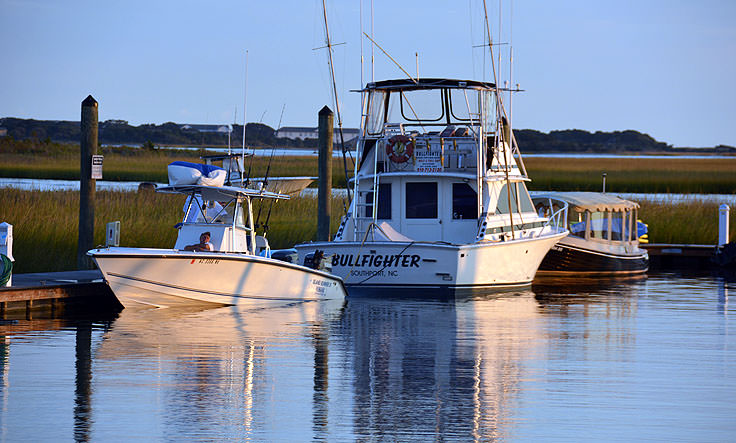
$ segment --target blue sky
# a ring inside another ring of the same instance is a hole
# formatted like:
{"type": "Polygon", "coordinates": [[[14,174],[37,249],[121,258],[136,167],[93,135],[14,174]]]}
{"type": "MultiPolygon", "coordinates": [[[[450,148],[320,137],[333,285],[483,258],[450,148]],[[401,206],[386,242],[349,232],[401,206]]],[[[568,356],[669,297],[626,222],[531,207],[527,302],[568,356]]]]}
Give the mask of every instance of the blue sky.
{"type": "MultiPolygon", "coordinates": [[[[284,104],[283,126],[316,126],[318,109],[332,101],[326,51],[312,49],[324,45],[321,0],[244,1],[70,0],[0,0],[0,116],[78,121],[81,101],[90,93],[100,102],[100,119],[126,119],[132,124],[173,122],[186,123],[227,123],[243,119],[246,48],[248,52],[247,119],[276,127],[284,104]]],[[[514,50],[512,81],[526,91],[513,97],[513,126],[534,129],[637,130],[676,146],[736,145],[736,0],[621,0],[614,2],[583,0],[501,0],[487,0],[494,41],[502,42],[502,79],[509,79],[509,46],[514,50]]],[[[487,58],[482,48],[484,31],[481,0],[374,0],[375,40],[414,75],[418,52],[420,76],[490,79],[487,58]]],[[[345,126],[358,126],[359,94],[347,92],[360,87],[360,0],[327,0],[332,42],[341,43],[334,52],[338,89],[345,126]]],[[[379,50],[375,52],[376,80],[404,76],[379,50]]],[[[364,81],[369,81],[370,42],[363,40],[366,59],[364,81]]],[[[369,30],[371,0],[363,0],[365,30],[369,30]]]]}

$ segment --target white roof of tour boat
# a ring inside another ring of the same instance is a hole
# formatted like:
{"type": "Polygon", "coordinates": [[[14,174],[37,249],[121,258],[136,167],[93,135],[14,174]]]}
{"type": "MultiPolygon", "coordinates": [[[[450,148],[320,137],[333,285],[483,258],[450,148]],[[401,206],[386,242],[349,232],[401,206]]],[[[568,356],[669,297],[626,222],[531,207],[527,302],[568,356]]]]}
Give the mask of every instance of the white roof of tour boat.
{"type": "Polygon", "coordinates": [[[611,194],[592,192],[530,192],[532,198],[551,198],[566,201],[576,212],[583,212],[587,210],[592,212],[603,211],[622,211],[635,209],[641,207],[638,203],[623,199],[611,194]]]}
{"type": "Polygon", "coordinates": [[[156,191],[162,193],[185,194],[189,195],[193,193],[201,195],[204,200],[220,200],[254,198],[289,199],[289,195],[266,191],[240,187],[226,186],[217,187],[213,186],[193,185],[176,185],[157,188],[156,191]]]}

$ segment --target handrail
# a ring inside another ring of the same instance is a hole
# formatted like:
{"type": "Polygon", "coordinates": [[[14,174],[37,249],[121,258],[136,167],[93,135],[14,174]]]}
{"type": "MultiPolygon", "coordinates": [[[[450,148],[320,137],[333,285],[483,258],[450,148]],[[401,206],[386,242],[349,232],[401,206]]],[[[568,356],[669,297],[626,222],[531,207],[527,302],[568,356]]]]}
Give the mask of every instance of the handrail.
{"type": "Polygon", "coordinates": [[[548,220],[542,227],[552,227],[558,229],[560,228],[567,229],[568,211],[569,206],[567,202],[563,200],[548,198],[548,206],[550,209],[551,214],[548,216],[548,220]],[[553,205],[553,201],[561,207],[556,212],[552,212],[553,205]]]}

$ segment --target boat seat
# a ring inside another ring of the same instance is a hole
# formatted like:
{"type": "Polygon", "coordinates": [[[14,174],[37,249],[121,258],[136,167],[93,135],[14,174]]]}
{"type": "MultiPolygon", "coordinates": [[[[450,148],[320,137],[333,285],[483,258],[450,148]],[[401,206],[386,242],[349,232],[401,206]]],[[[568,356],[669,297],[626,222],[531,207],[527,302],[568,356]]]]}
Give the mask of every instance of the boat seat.
{"type": "Polygon", "coordinates": [[[378,224],[378,229],[373,230],[374,234],[374,238],[379,241],[403,241],[410,242],[414,240],[404,235],[397,231],[388,223],[384,221],[378,224]]]}
{"type": "Polygon", "coordinates": [[[452,135],[454,137],[464,137],[468,136],[469,132],[468,128],[466,127],[460,127],[455,130],[452,135]]]}
{"type": "Polygon", "coordinates": [[[454,125],[450,125],[440,132],[439,136],[442,137],[451,137],[454,132],[456,128],[454,125]]]}

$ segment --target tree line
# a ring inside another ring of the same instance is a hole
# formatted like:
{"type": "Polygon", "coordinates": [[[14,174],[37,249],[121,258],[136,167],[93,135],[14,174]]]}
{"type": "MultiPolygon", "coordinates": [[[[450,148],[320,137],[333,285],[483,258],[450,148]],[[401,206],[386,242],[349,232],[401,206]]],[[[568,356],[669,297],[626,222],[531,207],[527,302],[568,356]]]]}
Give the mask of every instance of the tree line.
{"type": "MultiPolygon", "coordinates": [[[[632,130],[605,132],[601,131],[591,132],[575,129],[553,131],[546,133],[531,129],[515,130],[515,137],[523,152],[662,152],[674,150],[673,146],[656,140],[649,135],[632,130]]],[[[220,147],[228,145],[228,132],[201,132],[186,125],[169,122],[160,125],[152,124],[145,124],[134,126],[123,120],[107,120],[99,124],[99,139],[102,144],[117,145],[144,146],[150,149],[159,146],[220,147]]],[[[80,123],[73,121],[57,121],[22,119],[7,117],[0,120],[0,128],[6,128],[7,136],[17,140],[31,140],[78,143],[80,137],[80,123]]],[[[276,147],[313,148],[317,147],[317,139],[292,139],[276,137],[276,130],[267,125],[259,123],[247,123],[247,146],[276,147]]],[[[233,124],[230,137],[232,147],[242,145],[243,125],[233,124]]],[[[724,145],[720,145],[709,149],[698,148],[697,151],[736,152],[736,148],[724,145]]],[[[677,148],[678,153],[687,149],[677,148]]]]}

